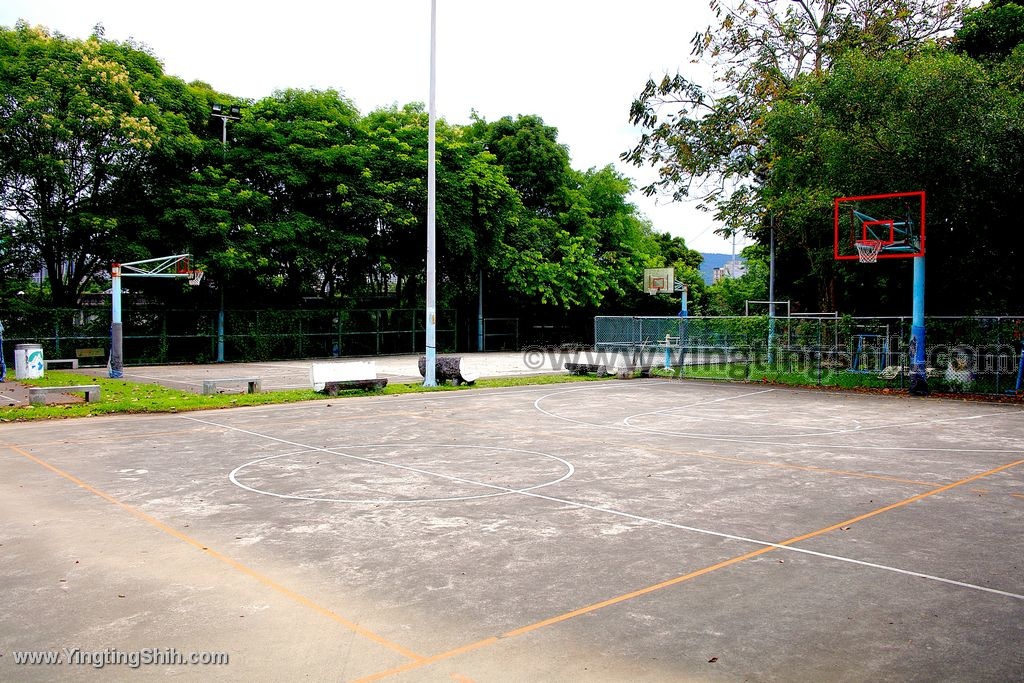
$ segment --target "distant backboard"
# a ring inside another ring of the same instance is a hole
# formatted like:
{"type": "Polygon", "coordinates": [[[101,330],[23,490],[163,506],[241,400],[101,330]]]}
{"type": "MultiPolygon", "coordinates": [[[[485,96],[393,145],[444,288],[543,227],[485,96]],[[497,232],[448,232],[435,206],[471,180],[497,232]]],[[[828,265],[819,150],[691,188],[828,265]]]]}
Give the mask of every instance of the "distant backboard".
{"type": "Polygon", "coordinates": [[[644,282],[643,286],[646,293],[651,294],[671,293],[675,290],[674,268],[649,268],[644,270],[644,282]]]}
{"type": "Polygon", "coordinates": [[[902,258],[912,258],[925,255],[925,214],[926,208],[925,191],[908,192],[836,198],[834,204],[835,256],[836,260],[859,260],[872,263],[875,259],[902,258]]]}

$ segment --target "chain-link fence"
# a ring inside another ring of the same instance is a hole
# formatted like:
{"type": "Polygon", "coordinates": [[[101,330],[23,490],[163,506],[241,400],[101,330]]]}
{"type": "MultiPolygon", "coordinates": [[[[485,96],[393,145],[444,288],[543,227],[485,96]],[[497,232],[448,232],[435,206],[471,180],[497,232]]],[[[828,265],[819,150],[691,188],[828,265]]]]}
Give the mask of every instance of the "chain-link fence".
{"type": "MultiPolygon", "coordinates": [[[[133,307],[122,310],[124,356],[126,365],[214,362],[222,355],[225,361],[242,361],[420,353],[425,347],[425,314],[423,310],[387,309],[346,311],[316,310],[229,310],[224,312],[222,329],[217,310],[178,310],[153,307],[133,307]]],[[[83,363],[105,364],[110,345],[111,312],[107,307],[83,309],[37,309],[29,311],[0,311],[5,327],[5,353],[19,343],[42,344],[45,358],[74,358],[87,349],[101,349],[99,353],[84,356],[83,363]]],[[[436,336],[439,352],[455,351],[456,335],[455,311],[438,310],[436,336]]]]}
{"type": "MultiPolygon", "coordinates": [[[[781,381],[807,384],[904,388],[908,382],[910,317],[870,318],[843,316],[684,317],[599,316],[594,319],[595,351],[628,354],[636,363],[669,368],[685,376],[721,379],[781,381]]],[[[125,362],[129,365],[189,363],[246,361],[421,353],[425,345],[425,312],[411,309],[335,310],[228,310],[224,314],[221,334],[218,311],[133,307],[122,310],[125,362]]],[[[926,319],[929,384],[933,390],[999,394],[1021,390],[1021,342],[1024,335],[1024,317],[930,317],[926,319]]],[[[82,357],[82,363],[104,365],[109,351],[110,313],[108,306],[73,309],[0,309],[0,317],[6,328],[4,350],[10,364],[16,343],[41,343],[46,359],[82,357]],[[95,355],[79,353],[91,349],[95,355]]],[[[488,319],[484,331],[487,350],[517,350],[522,345],[537,345],[535,324],[523,333],[518,319],[488,319]]],[[[437,318],[437,344],[440,352],[458,352],[456,312],[442,309],[437,318]]],[[[561,323],[555,323],[546,332],[559,332],[561,323]]],[[[544,337],[544,346],[553,346],[550,333],[544,337]]],[[[566,337],[563,341],[581,344],[579,339],[566,337]]]]}
{"type": "MultiPolygon", "coordinates": [[[[632,354],[641,364],[670,368],[682,376],[713,379],[782,381],[806,384],[903,388],[908,381],[910,318],[800,317],[620,317],[604,316],[595,318],[595,348],[599,352],[632,354]]],[[[926,319],[929,386],[936,391],[999,394],[1021,390],[1021,341],[1024,334],[1024,317],[933,317],[926,319]]]]}

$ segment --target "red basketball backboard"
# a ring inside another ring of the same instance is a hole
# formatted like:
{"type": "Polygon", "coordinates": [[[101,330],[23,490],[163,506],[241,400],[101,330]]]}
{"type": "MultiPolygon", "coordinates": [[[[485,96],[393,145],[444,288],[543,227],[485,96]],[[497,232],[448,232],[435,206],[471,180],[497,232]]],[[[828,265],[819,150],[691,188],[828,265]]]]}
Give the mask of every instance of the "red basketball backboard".
{"type": "Polygon", "coordinates": [[[834,255],[837,260],[859,260],[867,262],[875,259],[900,258],[912,258],[925,255],[925,214],[926,208],[925,191],[843,197],[834,200],[834,228],[835,232],[834,255]]]}

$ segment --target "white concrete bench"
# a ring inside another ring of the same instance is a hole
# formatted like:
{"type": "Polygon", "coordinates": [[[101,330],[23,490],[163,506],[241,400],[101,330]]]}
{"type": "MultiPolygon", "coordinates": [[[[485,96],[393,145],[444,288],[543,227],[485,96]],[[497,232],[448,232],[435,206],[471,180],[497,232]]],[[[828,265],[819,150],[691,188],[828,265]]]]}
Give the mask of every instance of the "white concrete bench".
{"type": "Polygon", "coordinates": [[[377,390],[385,387],[388,382],[387,378],[377,378],[375,362],[371,361],[350,361],[341,362],[312,363],[310,370],[310,380],[313,390],[335,396],[341,391],[351,389],[377,390]]]}
{"type": "Polygon", "coordinates": [[[47,396],[53,394],[84,393],[87,402],[99,402],[101,398],[101,389],[99,385],[71,385],[67,386],[33,387],[29,389],[29,400],[31,405],[45,405],[47,396]]]}
{"type": "Polygon", "coordinates": [[[261,390],[261,378],[246,377],[248,378],[219,378],[202,380],[202,391],[203,395],[211,395],[216,394],[219,386],[223,384],[230,385],[238,385],[243,383],[247,385],[247,393],[259,393],[261,390]]]}
{"type": "Polygon", "coordinates": [[[44,369],[50,369],[51,365],[68,365],[72,369],[78,369],[78,365],[79,363],[78,358],[65,358],[63,359],[44,359],[44,369]]]}

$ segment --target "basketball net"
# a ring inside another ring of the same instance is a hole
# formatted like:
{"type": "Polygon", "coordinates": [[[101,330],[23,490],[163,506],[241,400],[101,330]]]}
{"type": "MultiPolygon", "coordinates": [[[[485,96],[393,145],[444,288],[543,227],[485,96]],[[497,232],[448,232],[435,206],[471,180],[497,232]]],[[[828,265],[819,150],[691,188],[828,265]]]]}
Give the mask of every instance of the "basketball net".
{"type": "Polygon", "coordinates": [[[859,260],[862,263],[876,263],[880,250],[882,246],[882,242],[878,240],[860,240],[855,242],[859,260]]]}
{"type": "Polygon", "coordinates": [[[199,269],[191,269],[189,259],[187,256],[178,261],[176,265],[176,273],[186,278],[189,285],[194,287],[199,285],[203,279],[204,271],[199,269]]]}

